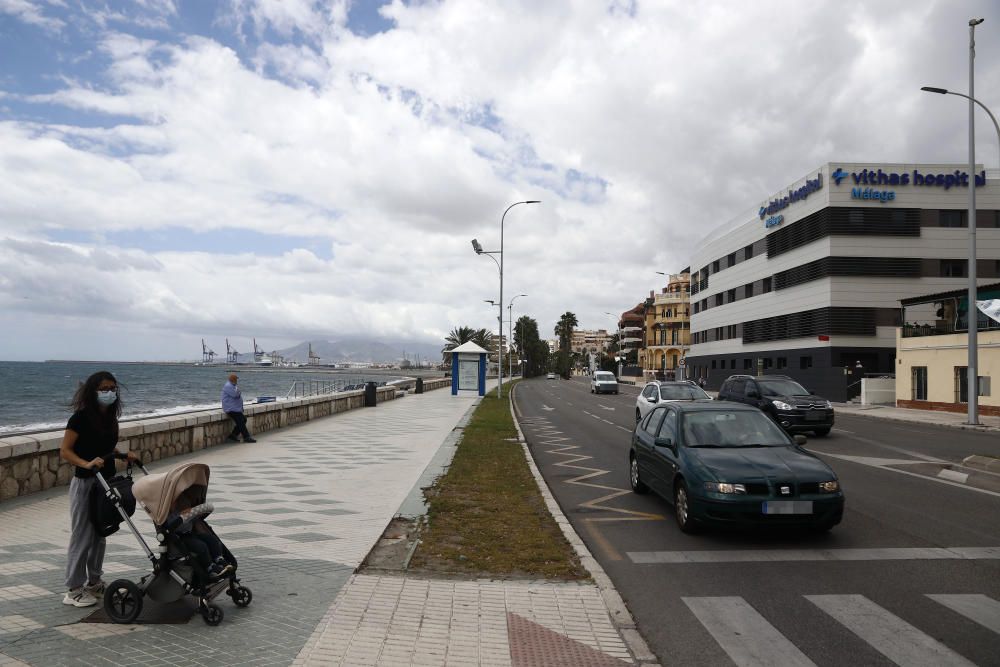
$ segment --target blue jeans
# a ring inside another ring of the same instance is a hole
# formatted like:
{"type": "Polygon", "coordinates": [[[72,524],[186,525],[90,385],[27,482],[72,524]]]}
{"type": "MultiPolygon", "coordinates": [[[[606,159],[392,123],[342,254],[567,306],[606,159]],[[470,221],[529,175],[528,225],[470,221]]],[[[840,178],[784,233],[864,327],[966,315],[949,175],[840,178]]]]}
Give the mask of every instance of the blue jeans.
{"type": "Polygon", "coordinates": [[[246,416],[241,412],[229,412],[225,413],[234,421],[234,428],[228,437],[233,438],[240,436],[245,440],[250,439],[251,435],[246,426],[247,420],[246,416]]]}

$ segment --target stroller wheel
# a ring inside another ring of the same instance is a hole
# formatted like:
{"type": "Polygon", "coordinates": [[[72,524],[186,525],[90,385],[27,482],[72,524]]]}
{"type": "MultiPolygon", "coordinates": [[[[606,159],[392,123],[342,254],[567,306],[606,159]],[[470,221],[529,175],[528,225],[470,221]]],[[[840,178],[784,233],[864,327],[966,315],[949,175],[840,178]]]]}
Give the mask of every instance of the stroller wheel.
{"type": "Polygon", "coordinates": [[[250,589],[244,586],[236,586],[238,587],[230,588],[227,592],[232,598],[236,606],[241,607],[247,607],[251,602],[253,597],[250,589]]]}
{"type": "Polygon", "coordinates": [[[141,612],[143,595],[136,583],[126,579],[121,579],[115,581],[106,588],[104,599],[104,609],[111,620],[115,623],[129,624],[134,622],[141,612]]]}
{"type": "Polygon", "coordinates": [[[220,624],[224,617],[223,610],[218,606],[214,604],[209,604],[209,605],[202,607],[201,613],[206,624],[210,626],[216,626],[220,624]]]}

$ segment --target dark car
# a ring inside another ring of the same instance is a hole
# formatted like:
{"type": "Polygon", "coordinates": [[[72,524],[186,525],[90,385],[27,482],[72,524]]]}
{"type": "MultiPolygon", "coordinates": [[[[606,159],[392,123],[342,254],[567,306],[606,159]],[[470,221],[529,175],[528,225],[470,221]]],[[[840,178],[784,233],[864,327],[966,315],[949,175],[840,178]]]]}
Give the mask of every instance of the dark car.
{"type": "Polygon", "coordinates": [[[738,402],[757,407],[763,411],[790,433],[811,432],[820,437],[827,436],[834,424],[834,408],[829,400],[813,394],[796,381],[786,376],[778,375],[757,376],[741,375],[732,375],[724,382],[718,394],[718,400],[738,402]]]}
{"type": "Polygon", "coordinates": [[[635,428],[629,455],[630,484],[633,491],[640,494],[651,490],[674,504],[676,521],[683,532],[692,533],[705,523],[736,525],[786,525],[810,527],[821,531],[830,529],[842,520],[844,499],[837,476],[827,464],[801,447],[806,436],[792,437],[756,408],[737,403],[713,401],[668,403],[655,407],[635,428]]]}

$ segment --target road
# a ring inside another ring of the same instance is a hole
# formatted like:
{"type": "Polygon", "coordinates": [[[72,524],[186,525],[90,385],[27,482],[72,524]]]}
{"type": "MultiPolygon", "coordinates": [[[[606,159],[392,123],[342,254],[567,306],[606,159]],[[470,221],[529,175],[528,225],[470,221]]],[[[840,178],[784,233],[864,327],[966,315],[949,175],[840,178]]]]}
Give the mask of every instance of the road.
{"type": "Polygon", "coordinates": [[[923,427],[868,417],[840,416],[830,437],[810,439],[806,446],[836,470],[846,495],[845,520],[828,534],[711,530],[692,536],[681,533],[673,519],[671,504],[655,496],[632,494],[628,487],[627,458],[638,388],[623,385],[621,395],[590,395],[587,379],[547,380],[538,378],[518,384],[514,399],[522,429],[538,466],[564,512],[623,596],[651,649],[664,665],[1000,665],[1000,492],[995,480],[954,465],[970,454],[1000,456],[1000,437],[945,427],[923,427]]]}

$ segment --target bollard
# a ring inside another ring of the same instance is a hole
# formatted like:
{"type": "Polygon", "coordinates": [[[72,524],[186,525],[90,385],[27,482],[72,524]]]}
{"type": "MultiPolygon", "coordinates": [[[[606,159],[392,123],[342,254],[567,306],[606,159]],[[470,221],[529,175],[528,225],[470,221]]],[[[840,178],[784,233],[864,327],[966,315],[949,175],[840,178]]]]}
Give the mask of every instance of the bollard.
{"type": "Polygon", "coordinates": [[[417,378],[415,388],[415,394],[422,394],[424,390],[423,383],[423,378],[417,378]]]}
{"type": "Polygon", "coordinates": [[[367,382],[365,386],[364,403],[364,407],[375,407],[377,403],[377,386],[375,382],[367,382]]]}

